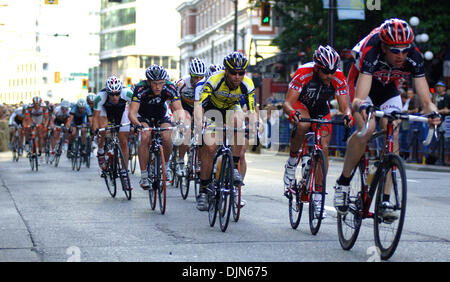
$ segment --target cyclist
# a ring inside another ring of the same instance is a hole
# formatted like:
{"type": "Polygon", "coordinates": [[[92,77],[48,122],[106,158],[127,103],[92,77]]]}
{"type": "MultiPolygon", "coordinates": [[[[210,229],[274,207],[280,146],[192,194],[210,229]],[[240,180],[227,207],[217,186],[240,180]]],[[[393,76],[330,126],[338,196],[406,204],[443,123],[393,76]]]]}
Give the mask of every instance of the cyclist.
{"type": "MultiPolygon", "coordinates": [[[[51,117],[49,126],[53,131],[54,132],[53,137],[51,141],[51,160],[53,161],[55,154],[55,146],[59,139],[60,141],[60,130],[55,130],[55,126],[64,126],[66,123],[70,115],[69,111],[70,109],[70,102],[63,100],[60,104],[60,105],[56,107],[51,117]]],[[[62,130],[66,130],[65,126],[62,130]]]]}
{"type": "Polygon", "coordinates": [[[25,130],[26,140],[30,140],[31,136],[31,130],[29,127],[33,124],[37,126],[38,146],[38,157],[41,162],[41,155],[44,144],[46,137],[46,128],[44,125],[48,124],[48,111],[45,105],[40,97],[36,96],[32,98],[32,103],[25,111],[25,115],[23,123],[25,130]]]}
{"type": "Polygon", "coordinates": [[[94,113],[94,101],[96,97],[96,94],[94,93],[89,93],[86,98],[86,100],[88,104],[91,109],[92,113],[94,113]]]}
{"type": "Polygon", "coordinates": [[[23,125],[22,123],[25,115],[25,112],[27,108],[27,104],[25,104],[20,107],[17,108],[11,115],[9,120],[10,136],[10,149],[12,149],[12,143],[17,130],[19,130],[19,144],[18,155],[21,156],[23,152],[23,146],[22,148],[24,138],[24,134],[23,125]]]}
{"type": "MultiPolygon", "coordinates": [[[[355,95],[352,106],[358,129],[362,128],[367,118],[367,108],[372,105],[387,113],[395,111],[401,112],[402,102],[397,85],[400,80],[407,79],[412,76],[415,87],[420,99],[424,112],[428,114],[434,113],[429,120],[430,125],[440,124],[436,106],[431,101],[429,88],[425,76],[424,62],[423,57],[413,42],[414,37],[413,30],[404,20],[392,18],[387,20],[375,29],[355,46],[352,51],[355,61],[349,74],[349,88],[355,95]]],[[[366,145],[375,128],[375,120],[371,120],[368,132],[364,137],[360,138],[354,134],[349,138],[342,173],[337,180],[335,187],[334,205],[338,213],[344,215],[348,212],[348,197],[352,171],[365,151],[366,145]]],[[[382,204],[382,217],[387,220],[396,220],[398,216],[393,209],[393,204],[389,202],[389,194],[385,191],[382,204]]],[[[398,153],[398,128],[394,132],[394,152],[398,153]]],[[[386,119],[382,119],[380,125],[385,130],[387,123],[386,119]]]]}
{"type": "MultiPolygon", "coordinates": [[[[345,115],[344,120],[347,126],[352,127],[354,122],[348,102],[347,85],[344,75],[338,67],[340,62],[340,58],[338,54],[332,47],[320,45],[313,55],[313,62],[307,63],[301,66],[294,75],[290,83],[285,102],[283,106],[284,112],[289,115],[289,120],[296,124],[296,130],[290,139],[290,155],[285,166],[284,178],[285,192],[285,196],[287,196],[287,189],[294,179],[298,160],[298,155],[303,143],[306,134],[311,126],[311,123],[299,123],[299,117],[306,118],[320,118],[331,120],[330,110],[328,101],[336,95],[340,110],[345,115]]],[[[330,141],[332,126],[328,124],[322,128],[323,135],[322,140],[323,152],[325,157],[326,167],[328,167],[328,145],[330,141]]],[[[321,205],[321,194],[316,194],[315,199],[319,214],[321,205]]],[[[316,186],[317,190],[320,191],[319,187],[323,181],[318,179],[316,186]]],[[[322,217],[326,217],[325,211],[322,217]]],[[[315,123],[311,127],[315,128],[315,123]]]]}
{"type": "MultiPolygon", "coordinates": [[[[206,72],[206,68],[204,62],[197,58],[195,58],[190,62],[189,69],[190,74],[183,77],[175,83],[183,108],[188,114],[187,122],[190,124],[193,115],[195,90],[197,83],[204,78],[206,72]]],[[[177,156],[176,164],[177,162],[176,171],[177,175],[181,176],[186,175],[184,167],[184,157],[189,147],[187,142],[185,142],[179,146],[179,156],[177,156]]]]}
{"type": "MultiPolygon", "coordinates": [[[[242,53],[236,52],[232,52],[224,58],[223,63],[225,70],[217,72],[208,78],[204,86],[199,100],[202,104],[202,115],[208,111],[215,110],[220,113],[224,122],[226,122],[228,117],[227,112],[234,113],[231,127],[238,128],[243,128],[243,112],[240,103],[241,96],[244,95],[249,99],[249,112],[255,113],[254,93],[255,89],[252,80],[245,76],[246,69],[248,65],[248,60],[242,53]]],[[[208,139],[207,135],[205,135],[205,141],[199,149],[199,157],[201,164],[200,178],[201,182],[199,193],[197,200],[197,208],[203,212],[208,209],[208,204],[206,190],[209,185],[213,162],[214,155],[218,146],[208,139]]],[[[240,154],[242,147],[242,140],[236,140],[241,142],[236,142],[231,146],[234,166],[233,175],[233,184],[237,186],[242,183],[242,178],[237,168],[240,160],[240,154]]],[[[203,122],[203,117],[196,119],[196,123],[203,122]]],[[[202,127],[198,123],[197,127],[202,127]]],[[[235,139],[238,134],[234,134],[235,139]]]]}
{"type": "MultiPolygon", "coordinates": [[[[105,88],[102,89],[95,98],[93,122],[93,131],[96,132],[98,128],[104,128],[108,126],[108,123],[116,125],[129,123],[127,102],[131,102],[132,94],[131,89],[123,87],[122,81],[117,77],[113,75],[106,80],[105,88]]],[[[118,137],[120,142],[120,146],[125,160],[128,160],[129,153],[128,146],[128,138],[130,130],[130,125],[120,127],[118,137]]],[[[106,169],[104,145],[105,145],[105,136],[106,132],[101,132],[98,138],[98,149],[97,154],[99,166],[102,170],[106,169]]],[[[125,162],[125,167],[127,168],[129,162],[125,162]]],[[[125,172],[121,172],[125,176],[127,176],[126,170],[125,172]]],[[[124,187],[127,189],[131,190],[131,187],[124,187]]],[[[127,185],[128,181],[124,181],[124,184],[127,185]]]]}
{"type": "Polygon", "coordinates": [[[72,145],[76,134],[76,130],[72,130],[72,127],[74,126],[87,125],[81,128],[82,139],[82,143],[81,150],[82,154],[85,154],[86,136],[87,128],[88,128],[87,124],[92,124],[92,113],[85,99],[80,98],[75,105],[71,108],[70,115],[66,122],[66,127],[70,135],[69,136],[68,154],[71,155],[72,151],[72,145]]]}
{"type": "MultiPolygon", "coordinates": [[[[139,132],[144,127],[151,127],[150,121],[154,119],[159,126],[163,128],[170,127],[170,118],[168,114],[168,108],[166,104],[167,99],[171,101],[171,105],[174,111],[174,116],[175,120],[184,120],[184,113],[180,99],[175,86],[169,81],[169,77],[166,71],[163,67],[156,65],[152,65],[146,69],[146,77],[147,79],[136,84],[129,111],[129,120],[137,127],[139,132]]],[[[148,190],[150,186],[148,179],[147,165],[149,153],[149,147],[151,143],[151,132],[144,130],[141,134],[141,140],[138,151],[141,174],[140,185],[144,190],[148,190]]],[[[171,131],[165,131],[161,133],[165,163],[166,175],[170,174],[170,168],[167,163],[169,159],[172,149],[171,131]]]]}

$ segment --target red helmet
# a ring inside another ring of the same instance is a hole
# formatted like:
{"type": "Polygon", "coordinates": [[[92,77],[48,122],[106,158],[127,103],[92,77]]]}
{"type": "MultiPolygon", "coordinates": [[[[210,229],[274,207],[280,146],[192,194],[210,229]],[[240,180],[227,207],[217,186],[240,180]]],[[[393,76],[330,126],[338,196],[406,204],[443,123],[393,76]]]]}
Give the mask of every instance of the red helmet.
{"type": "Polygon", "coordinates": [[[36,97],[33,97],[32,102],[33,100],[32,104],[35,105],[40,105],[42,103],[42,99],[38,96],[34,96],[36,97]]]}
{"type": "Polygon", "coordinates": [[[414,34],[412,29],[406,21],[399,19],[394,18],[386,20],[380,27],[379,32],[381,41],[387,45],[398,45],[411,44],[414,38],[414,34]]]}

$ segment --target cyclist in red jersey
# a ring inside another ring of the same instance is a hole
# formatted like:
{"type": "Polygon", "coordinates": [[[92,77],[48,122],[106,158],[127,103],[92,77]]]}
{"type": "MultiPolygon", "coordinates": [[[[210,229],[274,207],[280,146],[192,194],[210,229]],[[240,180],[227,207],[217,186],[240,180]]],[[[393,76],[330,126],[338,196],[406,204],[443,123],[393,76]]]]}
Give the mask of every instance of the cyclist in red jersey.
{"type": "MultiPolygon", "coordinates": [[[[436,106],[431,101],[429,88],[425,76],[424,62],[423,57],[413,42],[414,36],[413,31],[406,21],[398,19],[388,19],[380,27],[375,29],[352,49],[355,62],[349,74],[349,87],[354,96],[352,107],[358,130],[362,128],[367,118],[366,107],[373,105],[388,113],[395,111],[401,112],[402,104],[398,88],[399,81],[408,79],[412,76],[416,91],[418,94],[425,113],[435,113],[429,120],[430,125],[440,124],[436,106]]],[[[348,195],[352,171],[364,153],[367,143],[375,129],[375,119],[370,122],[369,129],[364,137],[360,138],[353,134],[349,139],[345,156],[343,171],[336,184],[335,188],[334,205],[339,214],[345,215],[348,211],[348,195]]],[[[395,219],[396,215],[393,211],[393,205],[387,200],[390,196],[386,194],[383,200],[383,217],[395,219]]],[[[394,151],[398,154],[398,128],[394,133],[394,151]]],[[[386,129],[387,121],[383,118],[380,124],[382,128],[386,129]]]]}
{"type": "MultiPolygon", "coordinates": [[[[295,172],[297,165],[299,151],[303,143],[305,135],[311,126],[311,123],[299,123],[299,116],[302,118],[322,118],[331,120],[330,110],[328,101],[336,95],[340,111],[344,113],[347,126],[352,126],[354,122],[349,105],[347,86],[346,80],[342,72],[338,67],[340,60],[339,56],[335,50],[329,46],[319,46],[313,56],[313,62],[302,65],[295,73],[290,83],[285,102],[283,106],[284,112],[289,115],[289,120],[295,123],[297,127],[294,136],[291,136],[290,143],[290,155],[285,167],[284,180],[285,188],[285,192],[295,177],[295,172]]],[[[331,125],[326,125],[322,130],[324,131],[322,141],[323,150],[328,168],[328,147],[331,137],[331,125]]],[[[315,200],[319,202],[322,200],[320,193],[315,200]]]]}

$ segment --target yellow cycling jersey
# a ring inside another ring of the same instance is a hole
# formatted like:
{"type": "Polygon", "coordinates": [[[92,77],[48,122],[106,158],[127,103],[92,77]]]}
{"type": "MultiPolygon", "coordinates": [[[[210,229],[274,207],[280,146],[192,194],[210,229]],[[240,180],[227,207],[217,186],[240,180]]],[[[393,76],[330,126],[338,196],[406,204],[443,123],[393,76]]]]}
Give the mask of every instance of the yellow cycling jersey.
{"type": "Polygon", "coordinates": [[[252,80],[246,76],[244,76],[243,81],[237,89],[231,90],[227,85],[225,81],[225,71],[220,71],[211,76],[206,82],[200,97],[200,102],[202,102],[209,98],[213,106],[219,109],[228,110],[233,108],[237,103],[239,106],[241,98],[248,99],[250,109],[249,109],[251,113],[255,112],[255,90],[254,85],[252,80]]]}

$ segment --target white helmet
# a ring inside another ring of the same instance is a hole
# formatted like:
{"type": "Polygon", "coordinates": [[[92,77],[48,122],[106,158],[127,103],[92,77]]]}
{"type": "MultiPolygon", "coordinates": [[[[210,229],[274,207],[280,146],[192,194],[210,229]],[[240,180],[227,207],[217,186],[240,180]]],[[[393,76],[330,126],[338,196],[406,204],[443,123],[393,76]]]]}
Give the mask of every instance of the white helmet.
{"type": "Polygon", "coordinates": [[[87,104],[86,100],[82,98],[80,98],[77,102],[78,109],[79,108],[85,108],[87,104]]]}
{"type": "Polygon", "coordinates": [[[123,87],[123,84],[121,80],[117,77],[113,75],[114,76],[109,77],[106,82],[106,89],[108,93],[117,93],[121,91],[123,87]]]}
{"type": "Polygon", "coordinates": [[[190,62],[189,69],[191,75],[200,76],[204,76],[206,71],[206,68],[204,62],[198,58],[195,58],[190,62]]]}

